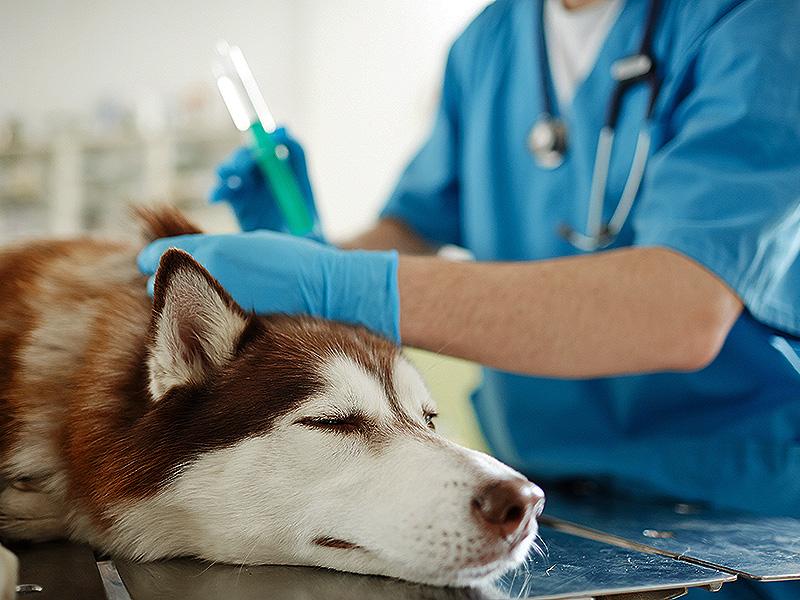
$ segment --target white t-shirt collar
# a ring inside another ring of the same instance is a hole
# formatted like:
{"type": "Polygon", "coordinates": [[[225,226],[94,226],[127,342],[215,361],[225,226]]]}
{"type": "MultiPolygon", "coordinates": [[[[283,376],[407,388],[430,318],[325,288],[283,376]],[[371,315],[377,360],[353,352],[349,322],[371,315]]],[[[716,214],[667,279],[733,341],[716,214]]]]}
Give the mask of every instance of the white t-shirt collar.
{"type": "Polygon", "coordinates": [[[544,29],[551,77],[555,88],[557,102],[562,111],[570,106],[576,90],[592,70],[602,47],[623,6],[623,0],[599,0],[583,8],[572,10],[566,9],[561,0],[544,0],[544,29]]]}

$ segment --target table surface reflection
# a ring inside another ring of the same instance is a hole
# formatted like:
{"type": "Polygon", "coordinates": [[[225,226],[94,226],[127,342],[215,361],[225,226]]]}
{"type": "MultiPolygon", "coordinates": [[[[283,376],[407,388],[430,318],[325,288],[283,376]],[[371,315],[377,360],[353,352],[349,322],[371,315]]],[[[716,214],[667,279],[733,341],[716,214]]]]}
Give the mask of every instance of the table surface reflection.
{"type": "Polygon", "coordinates": [[[390,600],[491,600],[503,598],[526,598],[538,600],[615,596],[636,593],[653,600],[672,598],[690,586],[716,589],[740,576],[766,581],[800,578],[800,519],[767,518],[654,499],[634,499],[598,492],[567,493],[560,489],[548,489],[548,505],[542,520],[543,557],[532,552],[526,563],[490,586],[470,589],[436,588],[386,578],[355,575],[316,568],[280,566],[239,567],[185,559],[140,564],[123,560],[101,560],[98,567],[91,549],[84,545],[59,542],[11,547],[20,557],[22,582],[44,584],[44,593],[35,595],[40,599],[75,597],[115,600],[230,600],[330,598],[340,599],[380,598],[390,600]]]}
{"type": "Polygon", "coordinates": [[[493,585],[470,589],[436,588],[379,577],[367,577],[315,568],[274,566],[240,567],[225,565],[211,565],[187,559],[153,563],[134,563],[117,559],[115,564],[133,600],[163,600],[175,598],[190,600],[233,600],[327,598],[334,599],[383,598],[390,600],[483,600],[506,598],[554,599],[676,589],[698,586],[717,587],[735,576],[659,556],[620,548],[544,528],[541,533],[547,548],[545,556],[532,555],[522,567],[506,575],[493,585]]]}
{"type": "Polygon", "coordinates": [[[612,500],[601,490],[578,495],[553,492],[548,493],[547,516],[558,519],[550,524],[580,535],[589,535],[601,541],[661,554],[757,580],[770,581],[800,579],[800,520],[788,517],[767,517],[651,498],[645,501],[617,495],[612,500]],[[580,526],[574,529],[565,526],[560,521],[580,526]]]}

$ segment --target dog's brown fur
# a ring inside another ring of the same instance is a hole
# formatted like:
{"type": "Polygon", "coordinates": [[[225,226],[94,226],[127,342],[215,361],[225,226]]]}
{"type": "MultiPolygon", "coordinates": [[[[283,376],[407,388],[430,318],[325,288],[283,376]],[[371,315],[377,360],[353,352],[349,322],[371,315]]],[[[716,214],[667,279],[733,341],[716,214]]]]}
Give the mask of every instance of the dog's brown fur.
{"type": "MultiPolygon", "coordinates": [[[[200,382],[171,389],[167,397],[155,403],[148,389],[147,359],[155,320],[164,304],[161,290],[176,269],[197,267],[189,255],[171,251],[161,263],[153,305],[145,293],[145,279],[135,267],[138,245],[85,240],[34,242],[0,252],[0,409],[0,480],[11,482],[4,490],[0,483],[0,536],[39,539],[64,535],[84,537],[78,530],[104,531],[114,518],[113,507],[124,501],[148,497],[198,454],[229,445],[248,435],[268,431],[277,416],[284,414],[322,385],[315,368],[323,357],[342,348],[365,368],[389,383],[395,346],[360,329],[312,319],[277,315],[265,318],[244,314],[206,272],[207,281],[248,321],[231,362],[200,382]],[[265,398],[271,410],[264,412],[265,398]]],[[[200,231],[175,210],[141,210],[147,239],[200,231]]]]}

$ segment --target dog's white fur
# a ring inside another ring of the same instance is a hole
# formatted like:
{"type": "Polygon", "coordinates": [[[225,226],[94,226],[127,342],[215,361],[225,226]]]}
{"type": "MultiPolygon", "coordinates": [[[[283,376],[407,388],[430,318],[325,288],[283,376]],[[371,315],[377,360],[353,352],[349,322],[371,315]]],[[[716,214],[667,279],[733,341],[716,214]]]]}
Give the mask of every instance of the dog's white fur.
{"type": "MultiPolygon", "coordinates": [[[[509,553],[505,540],[487,538],[470,512],[470,501],[477,487],[492,480],[521,477],[516,472],[487,455],[467,449],[440,438],[417,438],[397,433],[377,455],[367,450],[362,441],[296,424],[297,419],[361,410],[391,432],[393,419],[382,385],[346,356],[333,356],[326,364],[327,391],[281,419],[271,433],[201,456],[172,484],[149,500],[112,510],[124,516],[115,527],[92,542],[113,552],[143,560],[190,554],[228,563],[316,565],[360,573],[381,574],[437,585],[468,585],[495,578],[524,559],[537,532],[534,525],[526,539],[509,553]],[[354,550],[323,547],[308,543],[318,537],[341,538],[364,548],[354,550]]],[[[423,423],[423,410],[435,407],[417,371],[402,357],[394,367],[405,413],[423,423]]]]}
{"type": "MultiPolygon", "coordinates": [[[[346,571],[385,575],[438,585],[467,585],[493,579],[524,559],[538,530],[534,520],[513,541],[488,530],[476,518],[471,504],[478,489],[498,481],[525,480],[520,474],[487,455],[458,446],[430,431],[426,418],[436,407],[416,369],[398,352],[384,349],[337,325],[306,323],[302,326],[332,337],[353,335],[349,343],[390,356],[390,373],[381,378],[349,353],[347,344],[320,357],[316,375],[325,384],[273,422],[268,432],[243,436],[231,443],[195,454],[153,493],[126,495],[104,505],[100,517],[81,500],[81,491],[70,481],[59,443],[59,427],[77,411],[86,411],[87,421],[115,408],[114,399],[98,392],[89,403],[71,405],[52,401],[52,380],[46,396],[19,399],[25,410],[17,413],[18,440],[0,465],[0,474],[17,483],[0,488],[0,535],[33,540],[63,537],[84,541],[113,554],[145,561],[186,555],[228,563],[318,565],[346,571]],[[309,420],[354,414],[365,420],[364,432],[344,433],[308,425],[309,420]]],[[[228,365],[249,320],[197,264],[186,256],[155,295],[163,294],[163,307],[152,325],[147,362],[152,411],[177,387],[207,382],[208,373],[228,365]]],[[[46,307],[20,353],[17,377],[32,391],[56,375],[67,379],[87,355],[109,351],[101,347],[85,348],[85,332],[99,313],[123,333],[147,330],[149,318],[138,295],[142,284],[126,251],[112,251],[94,262],[112,270],[108,285],[131,286],[110,308],[87,303],[65,313],[46,307]]],[[[37,300],[57,305],[59,290],[46,276],[39,284],[37,300]]],[[[89,271],[69,280],[68,285],[102,289],[103,284],[89,271]]],[[[148,467],[146,456],[125,466],[131,476],[148,467]]],[[[69,259],[84,266],[92,256],[74,249],[69,259]]],[[[8,574],[16,571],[6,552],[1,553],[8,574]]],[[[101,389],[105,382],[87,382],[101,389]]]]}

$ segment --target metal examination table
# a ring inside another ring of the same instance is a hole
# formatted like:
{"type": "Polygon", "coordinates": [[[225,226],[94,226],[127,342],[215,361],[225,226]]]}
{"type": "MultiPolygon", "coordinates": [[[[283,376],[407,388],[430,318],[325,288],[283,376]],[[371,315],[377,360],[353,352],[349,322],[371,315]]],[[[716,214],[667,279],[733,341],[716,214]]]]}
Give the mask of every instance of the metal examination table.
{"type": "Polygon", "coordinates": [[[544,558],[533,554],[526,564],[489,588],[465,590],[427,587],[378,577],[368,577],[304,567],[242,567],[214,565],[187,559],[141,564],[103,558],[97,560],[89,548],[64,542],[13,548],[21,561],[21,582],[39,584],[43,591],[20,595],[20,599],[147,600],[186,600],[337,599],[384,598],[390,600],[487,600],[497,598],[639,600],[666,600],[682,596],[688,588],[700,587],[713,591],[741,577],[765,582],[800,579],[800,520],[788,518],[762,518],[740,513],[711,511],[692,505],[662,501],[639,502],[616,497],[610,503],[604,493],[550,493],[540,533],[548,548],[544,558]]]}

